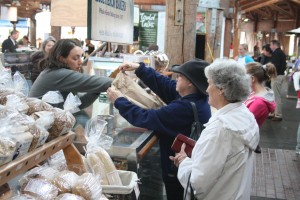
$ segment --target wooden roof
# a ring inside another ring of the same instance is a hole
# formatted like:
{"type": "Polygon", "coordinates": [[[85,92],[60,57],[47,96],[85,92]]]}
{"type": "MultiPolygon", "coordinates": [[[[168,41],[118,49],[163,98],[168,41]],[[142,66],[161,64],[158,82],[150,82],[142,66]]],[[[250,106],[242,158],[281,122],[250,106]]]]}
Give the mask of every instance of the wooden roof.
{"type": "Polygon", "coordinates": [[[40,6],[40,4],[50,5],[51,1],[52,0],[19,0],[20,4],[18,7],[15,2],[15,0],[0,0],[0,5],[3,6],[17,6],[18,13],[18,17],[25,18],[33,18],[36,13],[41,11],[40,6]]]}
{"type": "Polygon", "coordinates": [[[298,14],[297,14],[300,9],[300,0],[250,0],[252,1],[246,0],[239,0],[239,9],[245,16],[251,20],[258,21],[266,20],[287,21],[293,21],[297,20],[298,16],[298,14]]]}

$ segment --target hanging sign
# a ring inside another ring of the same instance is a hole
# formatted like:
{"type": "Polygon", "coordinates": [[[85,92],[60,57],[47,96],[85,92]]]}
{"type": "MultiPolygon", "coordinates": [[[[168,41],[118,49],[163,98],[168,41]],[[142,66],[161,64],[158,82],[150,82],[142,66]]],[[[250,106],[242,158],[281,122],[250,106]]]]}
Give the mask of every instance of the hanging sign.
{"type": "Polygon", "coordinates": [[[133,44],[133,31],[134,27],[133,26],[134,5],[133,0],[88,0],[88,37],[94,40],[99,40],[109,42],[128,44],[133,44]]]}
{"type": "Polygon", "coordinates": [[[139,27],[140,45],[140,49],[143,51],[147,50],[148,47],[153,44],[157,44],[157,36],[158,12],[154,11],[140,11],[139,23],[139,27]]]}

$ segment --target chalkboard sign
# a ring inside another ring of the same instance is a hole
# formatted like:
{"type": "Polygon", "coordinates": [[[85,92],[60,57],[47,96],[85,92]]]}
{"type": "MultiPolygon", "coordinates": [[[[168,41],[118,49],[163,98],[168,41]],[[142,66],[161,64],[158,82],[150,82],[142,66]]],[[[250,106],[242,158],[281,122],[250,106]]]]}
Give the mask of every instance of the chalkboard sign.
{"type": "Polygon", "coordinates": [[[158,16],[158,12],[152,11],[140,11],[139,20],[139,28],[140,44],[140,48],[142,51],[146,51],[149,46],[153,44],[157,44],[157,30],[158,16]]]}

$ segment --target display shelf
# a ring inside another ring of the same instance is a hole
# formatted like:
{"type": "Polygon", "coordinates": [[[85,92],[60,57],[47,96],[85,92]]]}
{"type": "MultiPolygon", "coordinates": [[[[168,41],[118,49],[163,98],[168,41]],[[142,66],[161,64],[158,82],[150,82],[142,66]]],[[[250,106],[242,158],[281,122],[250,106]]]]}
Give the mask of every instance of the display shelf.
{"type": "Polygon", "coordinates": [[[59,137],[30,152],[23,156],[4,165],[0,167],[0,186],[1,186],[20,174],[23,173],[32,168],[60,150],[63,150],[66,160],[68,166],[70,170],[72,170],[76,172],[80,171],[81,173],[84,172],[84,166],[83,161],[80,154],[73,144],[73,140],[75,136],[74,131],[59,137]]]}

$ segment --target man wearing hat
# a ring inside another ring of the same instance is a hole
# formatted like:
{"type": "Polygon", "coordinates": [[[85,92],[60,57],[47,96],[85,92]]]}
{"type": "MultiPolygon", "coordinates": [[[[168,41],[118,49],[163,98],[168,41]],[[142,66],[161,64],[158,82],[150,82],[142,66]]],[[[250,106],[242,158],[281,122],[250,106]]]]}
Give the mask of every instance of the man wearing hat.
{"type": "Polygon", "coordinates": [[[180,133],[189,136],[191,132],[191,127],[194,120],[193,110],[190,102],[194,102],[198,111],[199,121],[203,124],[207,123],[211,116],[210,105],[209,107],[206,91],[208,84],[204,72],[205,67],[209,65],[206,61],[200,60],[191,60],[179,66],[173,67],[172,71],[177,73],[177,81],[171,79],[156,72],[154,69],[146,67],[144,63],[124,63],[118,68],[122,71],[131,71],[135,70],[135,74],[155,93],[167,104],[159,109],[153,109],[145,110],[133,104],[124,97],[118,90],[110,87],[107,91],[108,97],[124,118],[130,123],[135,126],[144,128],[155,131],[159,138],[162,173],[168,200],[183,200],[183,188],[177,178],[177,168],[169,158],[169,156],[174,156],[175,152],[170,148],[176,136],[180,133]]]}

